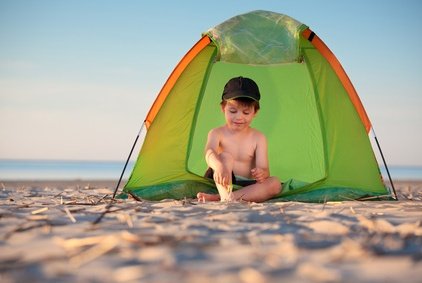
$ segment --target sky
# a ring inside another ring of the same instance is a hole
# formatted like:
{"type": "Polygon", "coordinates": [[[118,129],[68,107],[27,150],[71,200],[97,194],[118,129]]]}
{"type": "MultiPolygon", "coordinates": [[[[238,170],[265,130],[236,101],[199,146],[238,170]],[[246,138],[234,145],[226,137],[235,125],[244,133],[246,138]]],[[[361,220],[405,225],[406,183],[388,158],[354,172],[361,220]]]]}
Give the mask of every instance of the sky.
{"type": "Polygon", "coordinates": [[[265,10],[286,14],[307,25],[323,40],[342,64],[358,93],[371,121],[388,164],[395,165],[422,165],[422,57],[419,50],[422,45],[422,38],[419,31],[422,27],[422,2],[417,0],[356,0],[350,1],[318,0],[239,1],[235,0],[193,1],[182,0],[176,1],[81,0],[67,1],[0,0],[0,159],[99,160],[125,160],[144,119],[157,94],[180,59],[200,39],[201,33],[234,16],[255,10],[265,10]]]}

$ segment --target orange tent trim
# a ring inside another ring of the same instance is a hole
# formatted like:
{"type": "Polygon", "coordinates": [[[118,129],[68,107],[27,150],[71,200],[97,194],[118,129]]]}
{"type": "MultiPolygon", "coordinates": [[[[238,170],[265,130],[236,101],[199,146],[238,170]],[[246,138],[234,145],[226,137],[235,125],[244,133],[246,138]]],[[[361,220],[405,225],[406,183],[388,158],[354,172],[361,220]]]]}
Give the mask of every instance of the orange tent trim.
{"type": "Polygon", "coordinates": [[[346,90],[350,98],[356,109],[361,120],[365,127],[367,133],[369,133],[371,128],[371,123],[367,114],[358,95],[349,78],[338,60],[335,56],[331,51],[319,37],[308,28],[303,31],[302,34],[308,40],[312,36],[311,42],[314,46],[324,57],[330,64],[339,78],[342,84],[346,90]]]}
{"type": "Polygon", "coordinates": [[[166,99],[169,93],[182,73],[189,64],[196,56],[199,52],[203,50],[211,41],[208,36],[204,36],[189,50],[176,67],[173,71],[164,85],[161,90],[153,104],[145,119],[145,124],[147,129],[149,128],[156,116],[163,103],[166,99]]]}

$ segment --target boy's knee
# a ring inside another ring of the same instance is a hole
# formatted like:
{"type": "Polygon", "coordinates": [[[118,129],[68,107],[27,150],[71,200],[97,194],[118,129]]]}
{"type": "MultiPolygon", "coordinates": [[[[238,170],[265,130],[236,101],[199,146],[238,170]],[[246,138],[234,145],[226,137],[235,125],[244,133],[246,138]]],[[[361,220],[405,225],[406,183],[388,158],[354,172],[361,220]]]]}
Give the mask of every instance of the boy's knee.
{"type": "Polygon", "coordinates": [[[270,183],[269,185],[271,193],[274,196],[280,193],[282,189],[282,185],[280,181],[277,177],[271,177],[270,179],[270,183]]]}

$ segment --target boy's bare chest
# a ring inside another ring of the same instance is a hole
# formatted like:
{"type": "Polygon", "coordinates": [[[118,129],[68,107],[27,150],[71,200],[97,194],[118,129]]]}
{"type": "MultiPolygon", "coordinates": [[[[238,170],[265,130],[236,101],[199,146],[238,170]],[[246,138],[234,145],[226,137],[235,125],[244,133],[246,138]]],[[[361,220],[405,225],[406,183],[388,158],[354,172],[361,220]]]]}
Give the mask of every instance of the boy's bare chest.
{"type": "Polygon", "coordinates": [[[220,148],[221,146],[221,151],[227,152],[231,154],[235,160],[240,161],[246,161],[251,160],[254,158],[255,154],[256,144],[253,139],[247,138],[238,138],[236,139],[229,139],[221,141],[220,148]]]}

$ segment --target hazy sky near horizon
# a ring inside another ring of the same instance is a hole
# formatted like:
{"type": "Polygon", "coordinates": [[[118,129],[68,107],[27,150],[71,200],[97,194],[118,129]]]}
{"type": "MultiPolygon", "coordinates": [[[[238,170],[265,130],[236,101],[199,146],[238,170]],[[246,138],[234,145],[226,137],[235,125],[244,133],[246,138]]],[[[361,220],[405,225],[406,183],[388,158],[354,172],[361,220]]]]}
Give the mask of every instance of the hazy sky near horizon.
{"type": "Polygon", "coordinates": [[[0,159],[125,160],[135,137],[154,99],[176,64],[200,37],[202,32],[236,15],[255,10],[268,10],[288,15],[309,26],[330,48],[342,64],[356,89],[368,113],[388,163],[394,165],[422,165],[422,57],[419,53],[422,41],[418,32],[422,25],[422,2],[417,0],[293,1],[230,1],[216,0],[207,2],[199,1],[106,1],[0,0],[0,159]]]}

